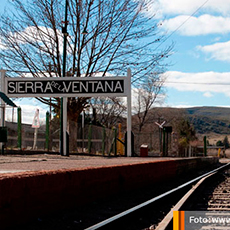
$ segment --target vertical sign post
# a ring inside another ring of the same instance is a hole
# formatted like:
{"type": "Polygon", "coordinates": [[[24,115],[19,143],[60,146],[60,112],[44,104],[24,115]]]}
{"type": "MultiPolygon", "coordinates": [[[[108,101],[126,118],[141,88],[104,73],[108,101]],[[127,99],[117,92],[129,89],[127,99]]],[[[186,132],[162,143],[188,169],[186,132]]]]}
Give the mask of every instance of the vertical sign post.
{"type": "Polygon", "coordinates": [[[132,106],[131,89],[131,71],[129,68],[127,71],[127,88],[128,86],[127,95],[127,156],[130,157],[132,156],[131,142],[131,138],[132,122],[132,106]]]}
{"type": "MultiPolygon", "coordinates": [[[[5,125],[5,103],[1,98],[1,107],[0,105],[1,113],[1,126],[4,127],[5,125]]],[[[7,71],[3,70],[0,70],[1,78],[1,90],[4,94],[5,92],[5,72],[7,71]]],[[[4,150],[4,146],[3,143],[0,143],[0,148],[3,155],[4,150]]]]}
{"type": "MultiPolygon", "coordinates": [[[[61,117],[60,138],[60,151],[61,155],[67,156],[70,154],[68,153],[67,152],[67,111],[67,102],[68,98],[66,97],[62,97],[61,100],[61,114],[60,119],[61,117]]],[[[64,37],[63,46],[63,68],[62,77],[65,77],[66,71],[66,60],[67,38],[68,34],[67,30],[68,22],[68,0],[66,0],[65,5],[65,18],[64,25],[62,28],[62,32],[64,37]]]]}
{"type": "Polygon", "coordinates": [[[68,143],[67,142],[67,99],[68,99],[67,97],[63,97],[63,132],[62,130],[63,134],[63,155],[65,156],[69,156],[69,154],[67,150],[67,144],[70,144],[68,143]]]}
{"type": "Polygon", "coordinates": [[[82,151],[84,154],[84,125],[85,127],[84,122],[85,124],[84,120],[85,118],[84,113],[84,109],[82,112],[82,151]]]}
{"type": "MultiPolygon", "coordinates": [[[[4,126],[5,124],[5,103],[1,98],[1,126],[4,126]]],[[[1,92],[5,93],[5,73],[6,71],[4,70],[0,70],[1,76],[1,92]]]]}

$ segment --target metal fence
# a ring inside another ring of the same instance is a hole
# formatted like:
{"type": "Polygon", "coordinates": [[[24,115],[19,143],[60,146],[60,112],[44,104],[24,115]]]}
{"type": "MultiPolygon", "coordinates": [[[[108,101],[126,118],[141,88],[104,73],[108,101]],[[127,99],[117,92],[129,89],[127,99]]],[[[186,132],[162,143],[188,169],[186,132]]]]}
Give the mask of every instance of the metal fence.
{"type": "Polygon", "coordinates": [[[113,151],[112,145],[114,142],[115,135],[113,130],[89,124],[88,124],[84,127],[79,127],[78,130],[77,140],[78,152],[87,152],[95,154],[100,154],[104,155],[115,154],[114,149],[113,151]]]}
{"type": "MultiPolygon", "coordinates": [[[[34,145],[34,137],[35,129],[30,126],[32,125],[26,124],[22,124],[21,129],[21,146],[19,146],[18,129],[18,124],[15,122],[6,122],[7,131],[8,135],[8,140],[5,146],[9,149],[17,149],[19,148],[23,150],[32,150],[34,145]]],[[[46,137],[45,130],[45,126],[40,126],[42,127],[38,129],[37,137],[36,150],[45,150],[46,137]]],[[[50,138],[50,142],[52,142],[55,140],[52,138],[50,138]]]]}
{"type": "MultiPolygon", "coordinates": [[[[70,147],[70,153],[80,153],[112,156],[115,155],[124,155],[125,146],[121,142],[125,143],[124,137],[125,133],[124,132],[119,135],[118,128],[114,129],[108,129],[90,124],[86,124],[83,128],[81,124],[77,124],[71,121],[69,125],[75,128],[73,131],[75,133],[74,138],[69,137],[69,146],[75,146],[71,149],[70,147]],[[122,142],[117,141],[118,137],[122,142]]],[[[8,140],[5,146],[7,150],[18,150],[32,151],[59,152],[60,140],[59,138],[60,134],[59,125],[53,126],[51,125],[48,137],[46,131],[46,124],[37,129],[36,144],[35,143],[35,128],[28,124],[22,124],[21,129],[21,143],[19,143],[18,123],[14,122],[6,122],[8,136],[8,140]],[[47,146],[47,137],[48,139],[48,149],[47,146]]],[[[140,149],[143,144],[148,146],[148,156],[163,156],[163,137],[161,132],[157,131],[149,133],[144,132],[138,133],[139,132],[134,133],[134,152],[137,156],[140,155],[140,149]]],[[[165,139],[165,156],[178,156],[178,139],[177,134],[174,133],[166,135],[165,139]]],[[[193,146],[191,149],[185,149],[183,154],[180,156],[188,156],[196,154],[193,146]]]]}
{"type": "Polygon", "coordinates": [[[163,133],[157,130],[154,132],[148,132],[150,133],[144,132],[135,132],[134,135],[134,150],[137,155],[140,155],[140,149],[143,144],[148,146],[148,155],[151,156],[163,156],[163,146],[165,141],[165,156],[175,156],[178,152],[178,147],[177,138],[174,134],[166,133],[165,136],[165,140],[163,140],[163,133]]]}
{"type": "MultiPolygon", "coordinates": [[[[18,150],[18,149],[30,151],[31,150],[55,152],[59,152],[59,148],[60,142],[59,138],[60,134],[60,129],[52,127],[50,129],[49,135],[47,138],[46,129],[46,124],[37,129],[37,135],[35,129],[29,124],[21,124],[21,143],[19,143],[18,124],[15,122],[6,122],[7,131],[8,135],[8,140],[5,147],[9,150],[18,150]],[[46,139],[48,138],[49,146],[47,150],[46,146],[46,139]]],[[[79,124],[73,124],[71,121],[70,125],[74,125],[76,134],[75,138],[70,138],[69,146],[75,146],[75,149],[70,149],[70,153],[87,153],[103,155],[115,155],[116,153],[115,137],[118,134],[113,130],[89,124],[88,124],[83,127],[79,124]],[[74,142],[76,143],[71,143],[71,141],[74,142]]]]}

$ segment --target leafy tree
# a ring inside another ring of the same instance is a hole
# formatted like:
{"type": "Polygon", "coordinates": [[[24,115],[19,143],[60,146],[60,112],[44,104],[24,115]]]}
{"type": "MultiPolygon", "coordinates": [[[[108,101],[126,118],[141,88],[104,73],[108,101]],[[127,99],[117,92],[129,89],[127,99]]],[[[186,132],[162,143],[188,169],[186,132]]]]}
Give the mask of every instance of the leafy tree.
{"type": "Polygon", "coordinates": [[[216,146],[224,146],[223,142],[220,140],[216,142],[216,146]]]}
{"type": "Polygon", "coordinates": [[[195,130],[194,128],[188,120],[182,119],[179,124],[178,127],[179,133],[181,137],[186,137],[187,141],[194,140],[196,135],[195,130]]]}
{"type": "Polygon", "coordinates": [[[179,136],[179,154],[182,155],[184,150],[184,149],[188,147],[190,141],[192,141],[196,139],[196,133],[194,128],[187,119],[182,119],[178,124],[177,128],[179,136]]]}

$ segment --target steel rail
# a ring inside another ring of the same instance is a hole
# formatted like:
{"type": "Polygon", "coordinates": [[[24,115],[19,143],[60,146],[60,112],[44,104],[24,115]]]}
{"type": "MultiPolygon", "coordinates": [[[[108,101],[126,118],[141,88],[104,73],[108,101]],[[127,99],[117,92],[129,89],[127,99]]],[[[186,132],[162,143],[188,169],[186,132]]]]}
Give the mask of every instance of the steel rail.
{"type": "Polygon", "coordinates": [[[133,212],[150,204],[164,197],[189,185],[205,177],[226,167],[230,166],[230,163],[227,163],[227,164],[220,167],[204,174],[183,184],[175,188],[164,193],[149,200],[125,211],[118,214],[105,220],[87,228],[84,230],[93,230],[98,229],[108,224],[133,212]]]}
{"type": "Polygon", "coordinates": [[[217,171],[215,172],[210,174],[204,177],[197,182],[196,185],[193,186],[181,199],[169,212],[165,217],[159,224],[156,229],[157,230],[163,230],[167,229],[167,228],[172,220],[173,220],[173,211],[179,211],[182,206],[188,199],[205,180],[211,176],[216,174],[217,172],[217,171]]]}

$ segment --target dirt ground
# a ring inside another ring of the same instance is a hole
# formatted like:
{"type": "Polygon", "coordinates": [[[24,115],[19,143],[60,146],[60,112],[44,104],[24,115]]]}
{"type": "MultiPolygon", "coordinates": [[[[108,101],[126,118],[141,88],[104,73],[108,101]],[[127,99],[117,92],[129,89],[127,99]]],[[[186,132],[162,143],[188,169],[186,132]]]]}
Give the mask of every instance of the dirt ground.
{"type": "MultiPolygon", "coordinates": [[[[230,140],[230,135],[224,134],[208,134],[207,136],[206,134],[207,140],[208,140],[210,145],[216,145],[216,142],[220,140],[220,142],[221,140],[222,142],[227,135],[229,142],[230,140]]],[[[198,135],[198,138],[201,140],[203,140],[203,136],[206,136],[204,135],[198,135]]]]}

